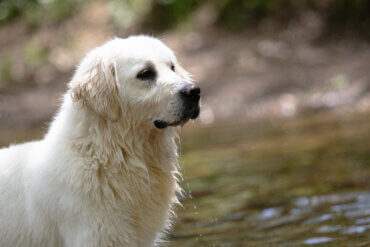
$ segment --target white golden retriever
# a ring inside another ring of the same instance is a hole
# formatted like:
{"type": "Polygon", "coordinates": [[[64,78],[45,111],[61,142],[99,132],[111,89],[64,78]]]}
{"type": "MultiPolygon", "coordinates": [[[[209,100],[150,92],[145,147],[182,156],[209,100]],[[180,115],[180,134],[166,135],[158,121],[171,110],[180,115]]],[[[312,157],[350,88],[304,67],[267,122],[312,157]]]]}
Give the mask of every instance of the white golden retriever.
{"type": "Polygon", "coordinates": [[[136,36],[125,39],[117,38],[91,51],[82,61],[69,84],[69,90],[64,96],[62,105],[43,140],[8,147],[0,150],[0,247],[55,247],[59,246],[74,247],[92,246],[146,247],[155,245],[169,226],[174,204],[177,200],[175,194],[179,189],[176,177],[178,173],[177,162],[176,130],[172,127],[183,124],[190,119],[196,118],[199,114],[200,89],[192,83],[187,73],[179,65],[172,51],[159,40],[144,36],[136,36]]]}

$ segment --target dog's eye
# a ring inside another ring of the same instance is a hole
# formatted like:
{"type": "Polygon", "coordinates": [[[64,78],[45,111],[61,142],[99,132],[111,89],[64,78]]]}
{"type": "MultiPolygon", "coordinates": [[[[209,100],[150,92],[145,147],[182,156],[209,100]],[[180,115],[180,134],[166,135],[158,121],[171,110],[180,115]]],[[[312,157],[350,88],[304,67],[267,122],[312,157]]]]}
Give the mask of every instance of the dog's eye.
{"type": "Polygon", "coordinates": [[[146,68],[144,69],[138,73],[136,77],[141,80],[154,80],[156,76],[156,71],[152,68],[146,68]]]}
{"type": "Polygon", "coordinates": [[[175,71],[175,65],[173,64],[171,64],[171,70],[174,71],[175,71]]]}

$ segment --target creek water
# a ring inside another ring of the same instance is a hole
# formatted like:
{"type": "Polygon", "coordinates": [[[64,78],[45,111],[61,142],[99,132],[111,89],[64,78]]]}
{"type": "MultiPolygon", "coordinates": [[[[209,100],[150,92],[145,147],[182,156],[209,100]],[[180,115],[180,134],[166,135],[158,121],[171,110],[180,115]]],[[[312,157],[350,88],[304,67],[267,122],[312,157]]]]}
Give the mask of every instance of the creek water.
{"type": "Polygon", "coordinates": [[[186,192],[181,201],[183,206],[177,208],[178,216],[175,220],[174,230],[169,237],[167,246],[223,246],[227,247],[242,246],[370,246],[370,116],[365,114],[338,115],[326,113],[316,113],[290,119],[270,120],[249,123],[241,122],[218,124],[206,128],[200,127],[186,133],[183,139],[181,164],[184,176],[182,185],[186,192]]]}

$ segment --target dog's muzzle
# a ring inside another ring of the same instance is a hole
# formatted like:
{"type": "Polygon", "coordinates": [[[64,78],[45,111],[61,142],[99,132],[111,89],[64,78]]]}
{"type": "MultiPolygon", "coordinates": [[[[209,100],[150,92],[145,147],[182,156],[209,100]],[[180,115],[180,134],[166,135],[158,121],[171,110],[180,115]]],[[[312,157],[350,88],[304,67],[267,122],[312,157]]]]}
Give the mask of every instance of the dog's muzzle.
{"type": "Polygon", "coordinates": [[[189,119],[194,119],[198,117],[200,112],[200,88],[194,84],[190,83],[192,84],[188,84],[179,90],[178,95],[181,100],[183,106],[182,109],[179,120],[176,121],[171,123],[165,121],[159,120],[154,121],[154,125],[159,129],[161,129],[165,128],[169,126],[176,126],[181,124],[185,124],[189,119]]]}

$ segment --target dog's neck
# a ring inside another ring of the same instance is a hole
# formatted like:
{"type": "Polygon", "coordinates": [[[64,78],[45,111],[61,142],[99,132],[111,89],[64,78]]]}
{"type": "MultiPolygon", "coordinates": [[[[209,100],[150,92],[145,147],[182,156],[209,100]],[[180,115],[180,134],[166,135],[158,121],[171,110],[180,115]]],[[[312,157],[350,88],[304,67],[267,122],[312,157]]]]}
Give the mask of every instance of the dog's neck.
{"type": "Polygon", "coordinates": [[[56,152],[70,152],[65,154],[61,153],[59,157],[67,157],[63,162],[52,162],[56,165],[55,169],[61,169],[66,176],[58,178],[71,186],[71,191],[75,191],[79,197],[87,199],[91,203],[105,204],[107,208],[113,205],[117,207],[135,206],[138,212],[144,212],[137,215],[148,215],[152,214],[161,216],[170,215],[173,209],[172,205],[178,201],[175,192],[181,192],[178,182],[177,147],[175,142],[176,134],[174,129],[144,131],[134,128],[128,128],[122,123],[116,122],[114,123],[100,120],[85,108],[77,106],[66,93],[60,110],[51,125],[48,133],[44,139],[46,146],[56,152]],[[159,209],[155,212],[151,212],[153,204],[157,204],[154,208],[159,209]],[[70,155],[71,151],[75,155],[70,155]],[[72,161],[69,157],[74,157],[72,161]]]}
{"type": "Polygon", "coordinates": [[[158,130],[154,128],[142,128],[142,126],[133,126],[129,123],[125,123],[124,118],[120,121],[114,122],[104,119],[91,112],[90,109],[78,105],[72,101],[68,93],[64,96],[64,100],[59,112],[52,123],[49,132],[57,133],[57,135],[46,135],[45,139],[51,142],[57,142],[61,139],[65,140],[70,149],[82,156],[91,159],[91,163],[100,166],[115,166],[116,169],[123,167],[129,169],[146,169],[150,166],[156,166],[160,169],[167,172],[176,172],[177,157],[176,132],[172,127],[164,130],[158,130]],[[136,167],[126,167],[129,165],[135,164],[136,167]]]}

